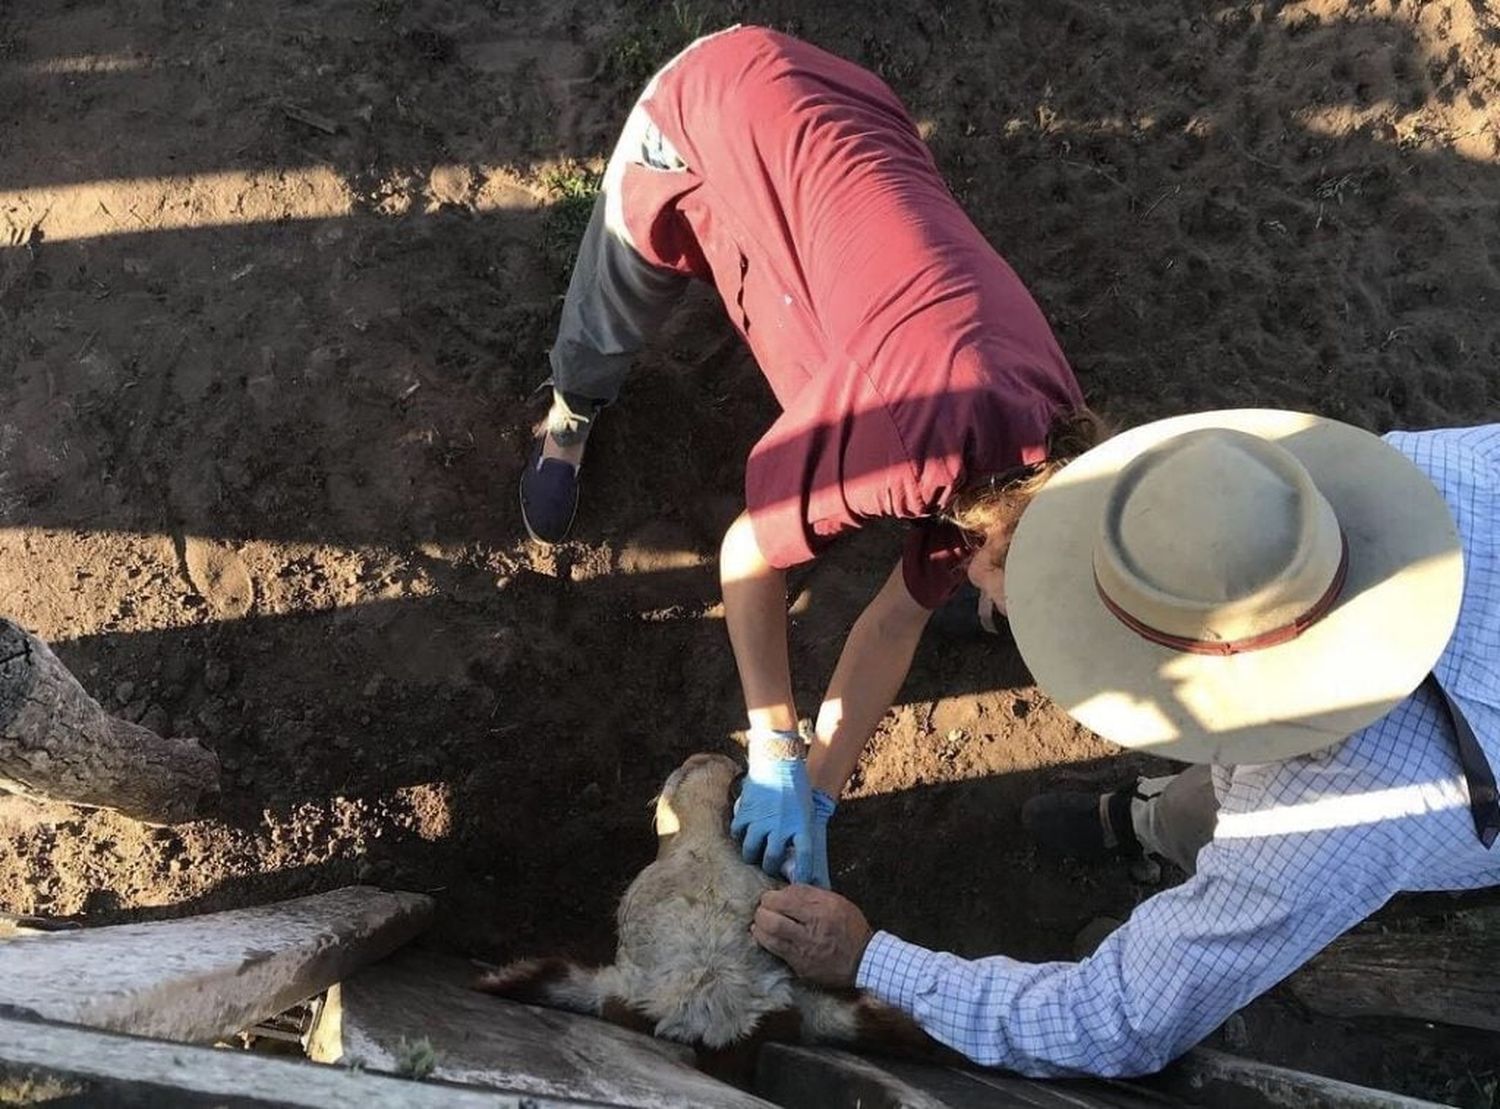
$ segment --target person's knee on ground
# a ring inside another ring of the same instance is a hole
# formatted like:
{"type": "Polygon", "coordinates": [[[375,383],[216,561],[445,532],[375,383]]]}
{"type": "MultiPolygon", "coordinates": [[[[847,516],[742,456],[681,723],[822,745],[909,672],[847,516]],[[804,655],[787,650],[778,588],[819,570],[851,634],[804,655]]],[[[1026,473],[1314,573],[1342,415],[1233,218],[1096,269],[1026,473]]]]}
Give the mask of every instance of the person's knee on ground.
{"type": "Polygon", "coordinates": [[[1191,875],[1195,870],[1198,851],[1212,839],[1217,811],[1210,766],[1193,766],[1179,774],[1142,779],[1105,794],[1077,791],[1046,792],[1028,800],[1022,808],[1022,825],[1043,850],[1066,857],[1100,859],[1112,857],[1133,860],[1153,855],[1164,858],[1191,875]]]}

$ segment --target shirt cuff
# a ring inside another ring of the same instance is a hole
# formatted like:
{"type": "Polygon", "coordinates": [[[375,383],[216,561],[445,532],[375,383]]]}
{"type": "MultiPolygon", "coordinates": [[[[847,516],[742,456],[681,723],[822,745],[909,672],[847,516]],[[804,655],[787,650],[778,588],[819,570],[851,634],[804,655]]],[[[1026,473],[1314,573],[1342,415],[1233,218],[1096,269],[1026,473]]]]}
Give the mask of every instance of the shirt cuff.
{"type": "Polygon", "coordinates": [[[866,948],[856,974],[855,985],[872,993],[883,1002],[909,1013],[914,1011],[918,995],[930,990],[932,975],[929,965],[938,957],[937,953],[903,940],[887,932],[881,931],[875,933],[866,948]]]}

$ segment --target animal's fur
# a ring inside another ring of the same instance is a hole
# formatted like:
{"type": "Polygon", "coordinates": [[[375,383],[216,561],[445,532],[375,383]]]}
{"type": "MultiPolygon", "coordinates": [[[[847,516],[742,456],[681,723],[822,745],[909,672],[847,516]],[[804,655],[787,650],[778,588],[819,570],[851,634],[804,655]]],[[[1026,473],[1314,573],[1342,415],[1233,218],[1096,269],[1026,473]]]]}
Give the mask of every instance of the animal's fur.
{"type": "Polygon", "coordinates": [[[738,765],[725,756],[701,754],[692,756],[669,777],[657,802],[658,854],[627,889],[617,912],[618,946],[614,964],[592,969],[560,959],[523,960],[490,973],[477,984],[479,989],[517,1000],[648,1026],[657,1036],[715,1050],[773,1039],[848,1046],[929,1055],[937,1048],[906,1016],[854,991],[836,994],[797,983],[787,965],[756,945],[748,929],[761,893],[780,884],[743,860],[727,832],[738,765]]]}

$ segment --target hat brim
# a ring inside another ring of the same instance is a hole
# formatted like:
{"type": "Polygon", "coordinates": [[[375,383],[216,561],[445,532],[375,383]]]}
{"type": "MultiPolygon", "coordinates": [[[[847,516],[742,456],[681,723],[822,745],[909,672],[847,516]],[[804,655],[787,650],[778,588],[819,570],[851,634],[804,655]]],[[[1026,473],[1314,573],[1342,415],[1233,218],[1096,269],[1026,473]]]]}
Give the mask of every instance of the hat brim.
{"type": "Polygon", "coordinates": [[[1088,452],[1053,476],[1022,515],[1006,558],[1006,602],[1014,638],[1038,685],[1076,720],[1110,741],[1192,763],[1247,764],[1274,761],[1326,747],[1379,718],[1415,689],[1436,662],[1453,632],[1462,598],[1463,566],[1457,527],[1439,490],[1411,461],[1373,435],[1337,421],[1281,410],[1239,409],[1180,416],[1131,429],[1088,452]],[[1095,588],[1092,554],[1112,480],[1133,457],[1167,438],[1201,428],[1233,428],[1274,441],[1298,458],[1335,511],[1349,543],[1348,580],[1333,610],[1296,639],[1273,648],[1226,657],[1184,653],[1152,643],[1123,625],[1102,603],[1095,588]]]}

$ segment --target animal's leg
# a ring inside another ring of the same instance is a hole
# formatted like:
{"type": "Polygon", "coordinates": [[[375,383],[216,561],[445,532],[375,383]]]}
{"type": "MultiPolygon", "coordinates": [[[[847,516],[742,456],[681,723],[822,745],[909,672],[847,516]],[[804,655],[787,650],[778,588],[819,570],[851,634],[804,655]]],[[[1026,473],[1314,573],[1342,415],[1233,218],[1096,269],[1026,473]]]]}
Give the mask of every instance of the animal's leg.
{"type": "Polygon", "coordinates": [[[860,1003],[857,993],[851,991],[841,994],[833,994],[799,985],[793,985],[794,1003],[801,1014],[800,1037],[803,1043],[850,1046],[857,1042],[859,1030],[858,1014],[860,1003]]]}
{"type": "Polygon", "coordinates": [[[919,1060],[952,1062],[961,1061],[961,1056],[935,1041],[908,1015],[858,991],[827,992],[799,985],[794,987],[795,1002],[802,1015],[801,1035],[804,1043],[844,1046],[855,1050],[919,1060]]]}
{"type": "Polygon", "coordinates": [[[474,984],[476,989],[515,1001],[592,1015],[601,1015],[609,994],[604,976],[614,968],[592,968],[558,957],[518,960],[485,975],[474,984]]]}
{"type": "Polygon", "coordinates": [[[476,989],[515,1001],[595,1016],[634,1031],[649,1035],[653,1033],[654,1021],[638,1011],[623,997],[619,973],[615,967],[592,968],[558,957],[519,960],[488,974],[475,983],[476,989]]]}
{"type": "Polygon", "coordinates": [[[752,1086],[759,1050],[767,1043],[802,1043],[803,1014],[796,1005],[787,1008],[775,1010],[761,1015],[751,1033],[746,1037],[722,1047],[710,1048],[701,1045],[697,1047],[696,1062],[698,1069],[722,1081],[748,1089],[752,1086]]]}

